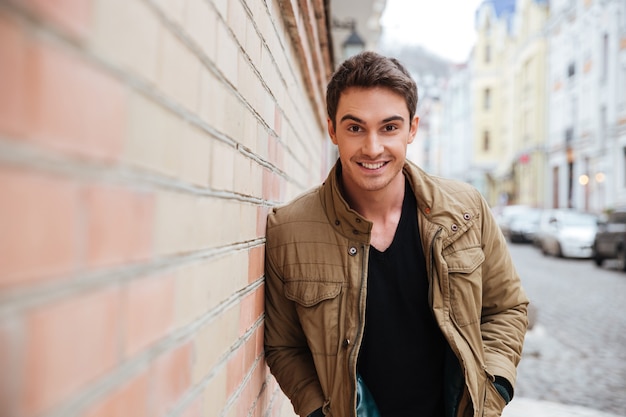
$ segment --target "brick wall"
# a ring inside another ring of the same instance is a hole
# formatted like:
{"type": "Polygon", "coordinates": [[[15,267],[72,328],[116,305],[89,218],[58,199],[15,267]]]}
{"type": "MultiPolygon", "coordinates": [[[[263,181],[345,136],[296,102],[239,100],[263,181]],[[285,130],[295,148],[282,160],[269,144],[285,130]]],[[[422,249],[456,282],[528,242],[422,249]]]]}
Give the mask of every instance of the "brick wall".
{"type": "Polygon", "coordinates": [[[293,416],[291,404],[282,395],[263,360],[264,226],[269,208],[320,182],[329,165],[322,92],[331,68],[322,0],[0,0],[0,370],[0,417],[293,416]]]}

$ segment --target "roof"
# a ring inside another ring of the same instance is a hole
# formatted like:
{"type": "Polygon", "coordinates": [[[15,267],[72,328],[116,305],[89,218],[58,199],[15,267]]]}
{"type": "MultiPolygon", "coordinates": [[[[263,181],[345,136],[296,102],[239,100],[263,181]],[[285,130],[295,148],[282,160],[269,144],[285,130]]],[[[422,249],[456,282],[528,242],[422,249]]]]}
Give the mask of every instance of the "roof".
{"type": "MultiPolygon", "coordinates": [[[[476,19],[478,16],[478,11],[485,7],[491,6],[495,13],[495,15],[498,20],[503,19],[507,22],[507,29],[510,30],[513,17],[515,13],[516,7],[516,0],[484,0],[480,5],[476,11],[476,19]]],[[[537,1],[543,1],[541,0],[534,0],[537,1]]]]}
{"type": "Polygon", "coordinates": [[[494,7],[497,18],[501,18],[505,16],[509,16],[515,13],[516,0],[489,0],[484,3],[492,3],[494,7]]]}

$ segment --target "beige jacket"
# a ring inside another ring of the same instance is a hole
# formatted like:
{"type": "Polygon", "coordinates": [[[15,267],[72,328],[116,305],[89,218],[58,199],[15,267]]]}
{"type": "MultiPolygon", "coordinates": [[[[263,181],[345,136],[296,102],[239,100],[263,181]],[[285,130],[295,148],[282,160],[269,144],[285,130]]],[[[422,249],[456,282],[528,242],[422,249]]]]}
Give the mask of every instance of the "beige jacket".
{"type": "MultiPolygon", "coordinates": [[[[268,217],[266,251],[266,300],[265,345],[266,359],[271,371],[299,415],[306,416],[322,405],[326,415],[337,417],[355,417],[356,401],[356,364],[364,327],[368,256],[371,223],[350,208],[339,192],[337,176],[341,174],[339,162],[321,186],[301,196],[282,208],[275,209],[268,217]]],[[[450,347],[445,374],[446,416],[499,416],[505,404],[491,382],[495,374],[504,377],[514,386],[527,324],[527,300],[509,254],[506,243],[486,203],[478,191],[466,184],[430,176],[408,161],[403,169],[416,196],[418,208],[417,217],[427,264],[432,311],[450,347]]]]}

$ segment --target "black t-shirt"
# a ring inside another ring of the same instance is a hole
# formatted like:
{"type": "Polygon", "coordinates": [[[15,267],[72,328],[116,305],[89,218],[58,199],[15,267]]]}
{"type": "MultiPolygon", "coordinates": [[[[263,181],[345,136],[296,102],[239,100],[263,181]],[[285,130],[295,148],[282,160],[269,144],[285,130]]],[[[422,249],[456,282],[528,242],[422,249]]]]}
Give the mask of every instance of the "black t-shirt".
{"type": "Polygon", "coordinates": [[[424,253],[419,235],[415,197],[407,182],[400,220],[392,244],[383,253],[371,246],[369,255],[367,301],[364,337],[358,359],[358,371],[372,394],[383,417],[441,417],[443,413],[443,369],[445,341],[432,315],[428,302],[428,283],[424,253]]]}

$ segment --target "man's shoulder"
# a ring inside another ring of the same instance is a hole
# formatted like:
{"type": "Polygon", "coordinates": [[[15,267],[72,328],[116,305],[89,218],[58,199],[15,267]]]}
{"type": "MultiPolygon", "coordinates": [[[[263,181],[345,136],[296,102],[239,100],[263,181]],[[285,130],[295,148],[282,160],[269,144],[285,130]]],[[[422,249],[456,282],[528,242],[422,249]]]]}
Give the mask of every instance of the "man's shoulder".
{"type": "Polygon", "coordinates": [[[303,193],[286,203],[275,207],[271,210],[268,216],[268,225],[267,223],[268,233],[271,229],[279,227],[298,226],[311,222],[318,222],[322,219],[326,218],[321,202],[320,191],[321,185],[303,193]]]}
{"type": "Polygon", "coordinates": [[[427,173],[420,168],[409,162],[409,171],[421,186],[432,192],[445,195],[454,199],[461,198],[464,196],[474,199],[478,197],[480,193],[478,191],[474,186],[466,182],[455,179],[443,177],[427,173]]]}
{"type": "Polygon", "coordinates": [[[435,176],[431,176],[432,181],[444,190],[456,194],[460,192],[465,193],[469,193],[474,195],[479,192],[474,186],[466,182],[460,180],[442,177],[435,176]]]}

